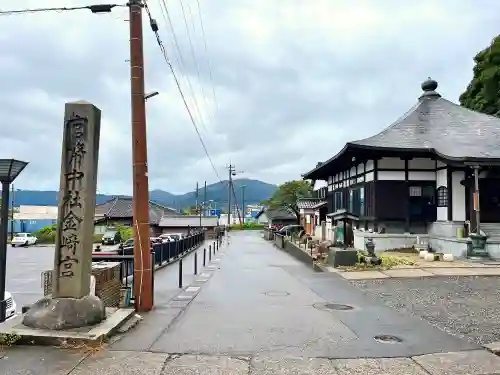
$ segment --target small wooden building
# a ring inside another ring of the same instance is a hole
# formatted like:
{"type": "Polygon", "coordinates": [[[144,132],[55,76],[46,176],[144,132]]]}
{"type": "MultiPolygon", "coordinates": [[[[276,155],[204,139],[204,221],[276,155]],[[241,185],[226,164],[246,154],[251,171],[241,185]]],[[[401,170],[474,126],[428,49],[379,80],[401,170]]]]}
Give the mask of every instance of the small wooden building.
{"type": "Polygon", "coordinates": [[[283,208],[277,209],[264,208],[261,212],[259,212],[255,218],[259,222],[260,217],[265,214],[267,218],[267,222],[269,227],[276,226],[274,225],[283,226],[297,224],[297,218],[295,214],[291,209],[287,209],[283,208]]]}
{"type": "Polygon", "coordinates": [[[489,236],[487,248],[491,257],[500,259],[500,119],[495,117],[470,110],[445,99],[436,90],[438,86],[436,81],[429,79],[422,84],[422,92],[416,104],[396,121],[379,133],[367,138],[347,143],[341,151],[302,176],[306,179],[327,181],[328,187],[327,201],[329,215],[339,210],[347,210],[357,218],[354,243],[357,248],[364,248],[364,239],[368,236],[373,237],[377,250],[411,247],[418,238],[427,241],[436,250],[451,253],[459,257],[465,256],[470,242],[464,227],[473,233],[477,227],[473,197],[475,168],[479,170],[479,205],[481,216],[481,229],[489,236]]]}
{"type": "MultiPolygon", "coordinates": [[[[132,197],[118,196],[103,203],[96,206],[94,220],[94,230],[95,234],[104,234],[108,226],[119,224],[125,226],[132,226],[133,220],[132,197]]],[[[149,210],[150,232],[151,236],[156,236],[162,233],[161,229],[159,226],[160,219],[165,216],[176,215],[176,210],[162,205],[152,201],[149,201],[149,210]]]]}

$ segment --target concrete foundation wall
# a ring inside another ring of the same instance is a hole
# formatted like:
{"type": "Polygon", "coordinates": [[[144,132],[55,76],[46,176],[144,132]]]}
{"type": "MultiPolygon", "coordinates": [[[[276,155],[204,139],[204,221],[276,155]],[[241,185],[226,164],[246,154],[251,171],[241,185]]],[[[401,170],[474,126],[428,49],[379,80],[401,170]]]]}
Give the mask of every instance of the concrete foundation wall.
{"type": "Polygon", "coordinates": [[[375,251],[384,251],[397,249],[404,248],[410,248],[414,246],[417,242],[417,236],[422,240],[427,241],[427,235],[405,234],[378,234],[366,232],[358,231],[354,231],[354,246],[356,249],[365,250],[365,238],[372,238],[375,245],[375,251]]]}

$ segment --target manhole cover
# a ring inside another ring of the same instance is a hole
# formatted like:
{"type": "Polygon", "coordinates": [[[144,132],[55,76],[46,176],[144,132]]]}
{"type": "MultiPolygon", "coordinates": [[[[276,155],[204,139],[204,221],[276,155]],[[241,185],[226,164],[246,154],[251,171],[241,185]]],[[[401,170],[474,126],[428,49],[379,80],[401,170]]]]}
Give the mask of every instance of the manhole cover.
{"type": "Polygon", "coordinates": [[[400,338],[396,336],[390,335],[378,335],[373,338],[377,341],[377,342],[390,344],[395,343],[401,343],[403,340],[400,338]]]}
{"type": "Polygon", "coordinates": [[[264,293],[265,295],[273,297],[284,297],[290,295],[290,293],[282,291],[272,291],[264,293]]]}
{"type": "Polygon", "coordinates": [[[332,303],[317,303],[312,306],[314,307],[321,310],[327,310],[344,311],[351,310],[355,307],[349,305],[332,303]]]}

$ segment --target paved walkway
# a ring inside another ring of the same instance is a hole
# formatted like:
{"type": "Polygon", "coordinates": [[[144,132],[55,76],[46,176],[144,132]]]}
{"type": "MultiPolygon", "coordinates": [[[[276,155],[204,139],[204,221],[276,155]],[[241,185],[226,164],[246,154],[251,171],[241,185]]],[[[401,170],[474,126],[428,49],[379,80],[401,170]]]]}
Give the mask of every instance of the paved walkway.
{"type": "Polygon", "coordinates": [[[404,315],[355,289],[338,275],[330,273],[317,273],[260,238],[260,233],[230,233],[230,244],[222,248],[211,265],[193,278],[192,283],[173,298],[171,292],[164,292],[159,277],[156,281],[156,309],[144,316],[144,320],[135,328],[103,350],[90,356],[53,349],[25,348],[9,349],[0,363],[0,374],[29,374],[26,365],[38,365],[31,374],[126,374],[333,374],[414,374],[419,375],[438,374],[471,375],[500,373],[500,358],[470,343],[447,334],[416,317],[404,315]],[[352,308],[345,310],[333,310],[332,304],[345,304],[352,308]],[[393,336],[398,342],[383,342],[393,336]],[[41,353],[46,357],[43,361],[38,358],[41,353]]]}

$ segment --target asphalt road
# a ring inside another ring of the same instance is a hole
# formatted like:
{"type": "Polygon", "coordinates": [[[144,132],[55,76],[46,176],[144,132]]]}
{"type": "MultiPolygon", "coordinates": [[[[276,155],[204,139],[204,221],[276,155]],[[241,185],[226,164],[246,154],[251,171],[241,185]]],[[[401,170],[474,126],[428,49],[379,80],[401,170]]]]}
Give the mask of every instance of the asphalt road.
{"type": "MultiPolygon", "coordinates": [[[[8,245],[7,256],[7,271],[6,290],[12,293],[20,311],[23,305],[34,303],[43,296],[43,289],[41,277],[42,272],[53,268],[54,256],[54,245],[44,246],[38,245],[29,247],[17,247],[13,248],[8,245]]],[[[178,284],[179,274],[177,261],[158,271],[155,276],[156,292],[155,299],[160,302],[167,302],[179,292],[178,284]]],[[[192,282],[194,275],[194,251],[183,258],[183,284],[186,285],[192,282]]],[[[201,270],[203,255],[203,246],[198,249],[198,265],[201,270]]],[[[106,251],[113,250],[117,246],[101,246],[101,251],[106,251]]],[[[206,246],[208,252],[208,242],[206,246]]]]}
{"type": "Polygon", "coordinates": [[[54,260],[54,246],[12,247],[8,245],[7,254],[7,269],[6,290],[12,293],[20,312],[22,305],[32,303],[43,296],[43,290],[41,280],[41,274],[42,272],[53,268],[54,260]]]}
{"type": "MultiPolygon", "coordinates": [[[[444,333],[415,316],[406,316],[383,304],[380,300],[368,297],[337,275],[328,273],[316,273],[309,267],[263,240],[258,233],[236,233],[231,233],[230,244],[221,260],[217,270],[191,303],[180,314],[177,307],[161,308],[164,298],[156,302],[157,309],[144,316],[144,321],[128,337],[114,345],[114,349],[135,351],[144,350],[162,353],[202,353],[212,355],[252,356],[263,355],[271,357],[292,356],[342,358],[377,357],[404,357],[446,351],[471,350],[479,346],[444,333]],[[397,344],[381,344],[373,338],[378,335],[394,335],[402,341],[397,344]],[[347,304],[353,308],[349,310],[331,310],[326,304],[347,304]]],[[[164,288],[157,283],[154,288],[158,291],[164,288]]]]}

